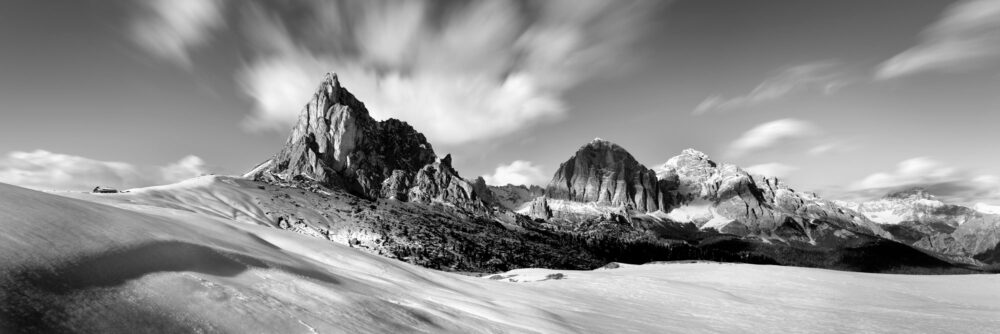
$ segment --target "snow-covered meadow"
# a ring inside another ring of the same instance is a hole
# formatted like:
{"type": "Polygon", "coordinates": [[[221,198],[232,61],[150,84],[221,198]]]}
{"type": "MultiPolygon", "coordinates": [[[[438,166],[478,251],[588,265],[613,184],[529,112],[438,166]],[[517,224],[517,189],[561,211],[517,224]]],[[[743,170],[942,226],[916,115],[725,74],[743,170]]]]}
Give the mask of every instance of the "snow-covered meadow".
{"type": "Polygon", "coordinates": [[[802,268],[710,263],[626,265],[590,271],[523,269],[480,278],[431,270],[366,253],[323,240],[181,206],[140,205],[127,201],[86,201],[0,184],[0,332],[151,332],[314,333],[484,332],[497,333],[727,333],[872,332],[985,333],[1000,328],[1000,275],[922,276],[868,274],[802,268]]]}

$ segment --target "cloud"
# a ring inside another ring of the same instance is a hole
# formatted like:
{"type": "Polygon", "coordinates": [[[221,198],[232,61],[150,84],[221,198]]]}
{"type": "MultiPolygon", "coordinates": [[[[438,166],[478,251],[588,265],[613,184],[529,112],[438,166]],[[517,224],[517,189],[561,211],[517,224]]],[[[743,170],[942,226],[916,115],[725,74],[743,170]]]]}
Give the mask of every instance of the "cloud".
{"type": "Polygon", "coordinates": [[[253,96],[257,103],[257,109],[245,122],[251,129],[287,132],[294,124],[302,106],[315,89],[319,78],[315,73],[323,73],[335,67],[343,86],[362,99],[375,119],[395,118],[405,120],[427,136],[433,143],[458,144],[505,135],[535,123],[562,117],[566,109],[560,97],[539,86],[538,79],[529,74],[513,73],[499,82],[488,78],[463,75],[424,75],[408,76],[396,73],[379,75],[374,71],[353,63],[335,65],[338,61],[332,58],[317,58],[313,54],[291,54],[259,62],[241,73],[240,81],[247,94],[253,96]]]}
{"type": "Polygon", "coordinates": [[[799,169],[798,167],[776,162],[772,162],[770,163],[758,164],[744,168],[747,172],[771,177],[784,178],[788,176],[795,171],[799,169]]]}
{"type": "Polygon", "coordinates": [[[938,70],[961,71],[980,67],[991,62],[1000,61],[1000,1],[992,0],[965,0],[950,6],[935,23],[925,30],[920,43],[882,63],[877,70],[876,78],[883,79],[894,78],[927,71],[938,70]]]}
{"type": "Polygon", "coordinates": [[[344,85],[366,103],[375,118],[399,118],[421,130],[434,144],[456,145],[509,135],[536,124],[561,119],[570,111],[562,96],[570,89],[596,76],[618,72],[635,56],[636,40],[645,33],[655,14],[666,2],[638,0],[619,1],[613,0],[492,1],[450,2],[424,0],[402,1],[302,1],[298,2],[254,1],[231,2],[190,0],[175,8],[174,1],[163,0],[150,3],[151,15],[142,15],[135,21],[136,41],[155,54],[182,64],[190,62],[189,51],[205,43],[212,30],[226,23],[219,19],[232,18],[230,25],[243,37],[246,60],[235,74],[239,87],[256,105],[244,123],[249,130],[286,132],[292,127],[304,105],[326,72],[337,72],[344,85]]]}
{"type": "Polygon", "coordinates": [[[997,203],[1000,199],[1000,177],[989,175],[976,175],[970,172],[927,157],[916,157],[899,162],[895,170],[875,173],[851,184],[848,189],[854,197],[867,198],[879,197],[893,191],[918,187],[924,188],[930,193],[941,198],[945,201],[962,204],[970,204],[984,201],[997,203]]]}
{"type": "Polygon", "coordinates": [[[855,148],[844,141],[837,141],[832,141],[819,144],[811,148],[806,152],[811,155],[819,156],[837,152],[842,152],[852,150],[855,148]]]}
{"type": "Polygon", "coordinates": [[[148,186],[174,182],[208,173],[204,162],[196,156],[188,156],[177,162],[164,167],[138,167],[129,163],[119,162],[101,161],[78,156],[55,153],[43,150],[36,150],[32,152],[12,152],[0,160],[0,182],[31,188],[45,190],[89,190],[97,186],[125,188],[148,186]]]}
{"type": "Polygon", "coordinates": [[[546,177],[541,168],[529,161],[518,160],[506,165],[501,165],[497,167],[492,175],[484,175],[483,177],[488,185],[505,185],[509,184],[520,185],[540,185],[546,183],[550,177],[546,177]]]}
{"type": "Polygon", "coordinates": [[[795,140],[813,136],[820,131],[810,122],[794,119],[787,118],[768,122],[758,125],[744,133],[744,134],[729,145],[729,155],[736,157],[742,156],[750,153],[765,150],[785,141],[795,140]]]}
{"type": "Polygon", "coordinates": [[[224,0],[147,0],[140,2],[143,8],[143,14],[136,17],[132,22],[130,35],[135,43],[157,57],[173,62],[184,67],[190,67],[191,61],[189,52],[193,48],[203,45],[208,42],[208,36],[211,31],[224,25],[223,14],[224,0]]]}
{"type": "Polygon", "coordinates": [[[854,184],[855,189],[891,188],[916,184],[922,184],[943,182],[955,180],[957,169],[946,166],[942,163],[926,157],[917,157],[900,162],[897,166],[896,170],[892,172],[883,172],[872,174],[860,181],[854,184]]]}
{"type": "Polygon", "coordinates": [[[160,173],[162,176],[162,180],[168,183],[177,182],[200,176],[209,174],[208,168],[202,159],[193,155],[189,155],[176,162],[160,168],[160,173]]]}
{"type": "Polygon", "coordinates": [[[794,66],[783,70],[761,83],[746,95],[728,98],[718,95],[707,98],[696,107],[693,113],[699,115],[714,111],[726,111],[748,107],[775,100],[794,94],[807,91],[817,91],[828,95],[836,92],[851,82],[842,71],[838,63],[831,61],[821,61],[794,66]]]}

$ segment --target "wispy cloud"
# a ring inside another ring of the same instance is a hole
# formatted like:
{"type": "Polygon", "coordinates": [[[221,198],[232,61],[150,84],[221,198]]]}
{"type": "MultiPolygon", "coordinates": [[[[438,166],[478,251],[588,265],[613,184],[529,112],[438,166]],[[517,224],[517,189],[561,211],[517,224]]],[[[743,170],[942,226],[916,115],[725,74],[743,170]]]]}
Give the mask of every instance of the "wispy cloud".
{"type": "Polygon", "coordinates": [[[936,70],[958,71],[971,69],[1000,61],[1000,1],[992,0],[965,0],[950,6],[942,15],[940,19],[924,31],[921,43],[893,57],[879,66],[875,77],[881,79],[889,79],[922,72],[936,70]]]}
{"type": "Polygon", "coordinates": [[[179,15],[154,5],[157,20],[142,29],[140,43],[181,63],[188,61],[187,51],[204,42],[205,33],[215,26],[218,8],[230,9],[240,15],[221,15],[239,21],[228,24],[247,37],[248,60],[236,75],[240,88],[256,103],[245,124],[249,130],[287,131],[325,72],[336,71],[346,87],[365,102],[376,118],[397,118],[415,125],[435,144],[460,144],[508,135],[535,124],[564,117],[569,110],[562,98],[565,92],[592,77],[621,69],[633,55],[636,39],[645,32],[654,14],[665,2],[638,0],[618,1],[610,0],[494,1],[450,2],[423,0],[401,1],[312,1],[298,2],[252,1],[230,2],[223,8],[218,0],[189,10],[190,15],[179,15]],[[166,37],[165,45],[154,44],[158,37],[166,37]]]}
{"type": "Polygon", "coordinates": [[[787,68],[758,84],[752,91],[745,95],[733,97],[726,97],[718,95],[707,98],[696,107],[693,113],[699,115],[714,111],[725,111],[753,106],[767,102],[777,100],[796,93],[811,91],[826,94],[832,94],[852,82],[835,61],[821,61],[803,64],[787,68]]]}
{"type": "Polygon", "coordinates": [[[996,203],[1000,203],[1000,178],[992,175],[978,175],[928,157],[916,157],[899,162],[894,170],[875,173],[851,184],[848,189],[851,196],[861,199],[867,199],[879,197],[891,191],[919,187],[927,189],[931,193],[947,201],[963,204],[970,204],[981,201],[996,203]]]}
{"type": "Polygon", "coordinates": [[[783,178],[787,177],[791,174],[799,169],[798,167],[776,162],[767,163],[754,165],[744,168],[747,171],[751,173],[772,177],[783,178]]]}
{"type": "Polygon", "coordinates": [[[492,185],[505,185],[509,184],[520,185],[541,185],[547,183],[551,176],[546,176],[543,172],[541,167],[536,165],[531,162],[522,160],[517,160],[508,164],[498,166],[492,175],[483,175],[485,182],[492,185]]]}
{"type": "Polygon", "coordinates": [[[224,25],[223,14],[224,0],[146,0],[140,2],[144,12],[132,21],[131,36],[134,42],[156,56],[184,67],[191,67],[190,50],[208,42],[211,31],[224,25]]]}
{"type": "Polygon", "coordinates": [[[0,182],[44,190],[89,190],[96,186],[106,186],[123,188],[155,185],[175,182],[209,173],[203,160],[195,156],[187,156],[176,162],[163,167],[140,167],[127,163],[96,160],[78,156],[55,153],[43,150],[37,150],[32,152],[12,152],[0,160],[0,182]]]}
{"type": "Polygon", "coordinates": [[[823,141],[808,149],[807,154],[815,156],[820,156],[838,153],[848,152],[857,149],[856,143],[849,139],[833,137],[828,137],[823,139],[823,141]]]}
{"type": "Polygon", "coordinates": [[[891,188],[911,185],[932,183],[947,182],[957,180],[958,170],[942,163],[926,157],[918,157],[901,161],[897,166],[896,170],[889,172],[881,172],[872,174],[853,184],[853,189],[868,189],[891,188]]]}
{"type": "Polygon", "coordinates": [[[737,157],[771,148],[780,143],[806,138],[815,135],[819,132],[818,128],[808,121],[786,118],[760,124],[749,130],[743,134],[729,145],[728,152],[730,156],[737,157]]]}

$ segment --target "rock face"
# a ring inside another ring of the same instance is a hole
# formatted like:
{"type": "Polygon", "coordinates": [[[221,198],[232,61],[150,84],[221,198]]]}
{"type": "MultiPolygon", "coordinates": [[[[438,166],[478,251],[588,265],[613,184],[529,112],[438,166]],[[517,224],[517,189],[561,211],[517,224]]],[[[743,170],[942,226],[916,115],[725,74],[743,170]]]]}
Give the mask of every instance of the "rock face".
{"type": "Polygon", "coordinates": [[[692,149],[685,150],[655,170],[646,168],[619,145],[597,139],[580,148],[571,158],[561,165],[546,189],[547,199],[532,203],[531,207],[518,210],[537,218],[544,217],[567,218],[577,220],[619,209],[615,214],[628,220],[638,214],[652,214],[677,223],[692,223],[702,228],[740,236],[756,236],[814,244],[843,244],[844,240],[859,235],[891,238],[890,234],[861,214],[811,194],[796,192],[775,178],[753,175],[734,165],[716,163],[703,153],[692,149]]]}
{"type": "Polygon", "coordinates": [[[796,192],[777,179],[750,174],[737,166],[729,164],[718,164],[711,160],[703,153],[689,149],[670,159],[656,171],[666,197],[674,200],[674,206],[684,206],[697,202],[708,202],[717,220],[728,221],[724,226],[730,231],[737,231],[741,235],[762,235],[813,243],[827,241],[833,243],[845,236],[858,233],[889,238],[889,234],[862,215],[830,201],[824,200],[812,194],[796,192]]]}
{"type": "Polygon", "coordinates": [[[665,207],[655,172],[640,164],[634,157],[621,147],[613,143],[598,138],[582,147],[568,160],[562,163],[546,189],[547,196],[554,199],[563,199],[581,202],[592,202],[624,207],[635,210],[650,212],[659,210],[665,207]]]}
{"type": "MultiPolygon", "coordinates": [[[[514,211],[522,209],[526,204],[531,202],[535,199],[545,194],[545,189],[536,185],[524,186],[526,185],[519,185],[487,186],[483,180],[482,185],[488,188],[489,192],[492,196],[491,200],[483,199],[489,203],[493,203],[498,206],[514,211]]],[[[480,176],[479,180],[483,179],[480,176]]]]}
{"type": "Polygon", "coordinates": [[[552,218],[553,214],[551,209],[548,204],[547,198],[544,196],[537,198],[530,202],[530,207],[528,213],[531,218],[546,219],[552,218]]]}
{"type": "Polygon", "coordinates": [[[476,192],[473,183],[461,178],[451,165],[451,156],[447,155],[434,163],[426,165],[418,171],[414,177],[407,196],[410,201],[417,201],[427,203],[433,202],[448,203],[459,205],[473,205],[482,203],[480,197],[476,192]]]}
{"type": "Polygon", "coordinates": [[[483,206],[471,183],[461,178],[451,166],[451,156],[438,160],[431,146],[423,135],[404,122],[393,119],[378,122],[372,118],[365,106],[341,85],[336,74],[327,75],[312,98],[306,105],[284,147],[272,158],[247,173],[246,178],[268,182],[307,181],[316,182],[324,186],[344,188],[353,193],[368,198],[390,198],[403,201],[440,202],[470,207],[483,206]]]}

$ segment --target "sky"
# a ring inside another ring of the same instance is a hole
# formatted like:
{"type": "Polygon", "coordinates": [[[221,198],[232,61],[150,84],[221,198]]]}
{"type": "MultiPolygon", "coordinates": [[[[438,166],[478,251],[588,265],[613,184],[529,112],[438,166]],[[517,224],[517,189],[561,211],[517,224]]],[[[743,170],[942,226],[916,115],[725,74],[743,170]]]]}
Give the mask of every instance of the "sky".
{"type": "Polygon", "coordinates": [[[454,165],[464,177],[484,176],[489,183],[542,184],[579,148],[597,136],[620,144],[648,167],[656,167],[688,147],[703,151],[717,161],[737,164],[754,172],[781,178],[794,188],[837,199],[857,200],[877,197],[894,189],[922,186],[949,202],[1000,204],[1000,83],[1000,0],[868,0],[695,0],[423,1],[43,0],[0,1],[0,152],[0,181],[40,189],[87,190],[97,185],[126,188],[168,183],[207,173],[240,174],[274,154],[283,143],[297,115],[326,72],[337,72],[343,85],[366,103],[374,118],[401,118],[426,135],[440,156],[451,152],[454,165]]]}

